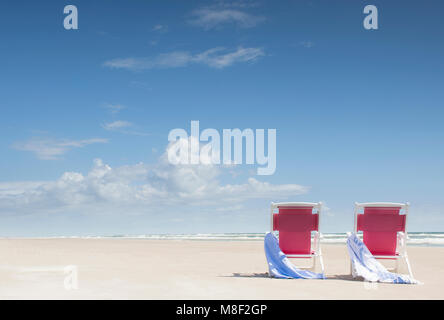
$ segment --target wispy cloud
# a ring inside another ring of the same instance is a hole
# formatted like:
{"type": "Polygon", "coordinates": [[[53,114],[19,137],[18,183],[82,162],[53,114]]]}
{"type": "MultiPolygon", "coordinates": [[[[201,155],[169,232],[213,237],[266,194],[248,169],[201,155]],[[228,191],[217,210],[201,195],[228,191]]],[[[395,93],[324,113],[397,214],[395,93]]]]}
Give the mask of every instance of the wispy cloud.
{"type": "Polygon", "coordinates": [[[203,63],[211,67],[218,68],[222,68],[233,65],[234,63],[243,62],[251,62],[255,61],[260,57],[264,55],[263,49],[259,48],[244,48],[240,47],[235,51],[227,53],[219,53],[225,49],[221,47],[217,48],[213,48],[195,56],[195,61],[198,62],[203,63]]]}
{"type": "Polygon", "coordinates": [[[250,28],[255,26],[259,23],[264,21],[266,19],[260,16],[256,16],[237,9],[215,8],[202,8],[195,10],[192,14],[193,18],[189,22],[190,24],[202,27],[207,30],[222,26],[228,24],[234,24],[240,27],[245,28],[250,28]]]}
{"type": "Polygon", "coordinates": [[[140,130],[132,123],[127,121],[117,120],[115,121],[103,123],[101,126],[106,130],[116,132],[124,134],[142,136],[149,136],[152,134],[144,132],[140,130]]]}
{"type": "Polygon", "coordinates": [[[131,127],[133,125],[131,122],[118,120],[111,122],[102,124],[102,127],[107,130],[113,130],[125,128],[131,127]]]}
{"type": "Polygon", "coordinates": [[[60,158],[64,154],[70,150],[74,148],[81,148],[91,144],[103,143],[107,143],[109,141],[107,139],[97,138],[86,139],[80,140],[61,140],[51,139],[37,138],[33,138],[29,140],[24,142],[17,142],[12,146],[17,150],[33,152],[39,159],[46,160],[55,160],[60,158]]]}
{"type": "Polygon", "coordinates": [[[184,67],[193,64],[202,64],[214,68],[221,69],[232,65],[236,63],[245,62],[253,62],[265,54],[262,48],[247,48],[239,47],[235,50],[230,52],[223,47],[216,47],[197,54],[191,54],[185,51],[177,51],[158,55],[153,57],[131,58],[120,58],[107,61],[103,64],[106,67],[117,69],[125,69],[133,71],[139,71],[160,68],[173,68],[184,67]]]}
{"type": "Polygon", "coordinates": [[[129,86],[135,88],[145,89],[149,91],[153,90],[152,89],[149,83],[141,81],[138,81],[134,80],[129,83],[129,86]]]}
{"type": "Polygon", "coordinates": [[[168,31],[168,26],[159,24],[158,24],[154,26],[153,25],[152,31],[162,33],[164,33],[168,31]]]}
{"type": "Polygon", "coordinates": [[[314,42],[310,41],[302,41],[298,44],[304,47],[305,48],[310,48],[314,47],[315,43],[314,45],[314,42]]]}
{"type": "Polygon", "coordinates": [[[105,104],[104,107],[105,108],[113,114],[116,114],[120,112],[121,110],[126,109],[126,106],[118,104],[105,104]]]}

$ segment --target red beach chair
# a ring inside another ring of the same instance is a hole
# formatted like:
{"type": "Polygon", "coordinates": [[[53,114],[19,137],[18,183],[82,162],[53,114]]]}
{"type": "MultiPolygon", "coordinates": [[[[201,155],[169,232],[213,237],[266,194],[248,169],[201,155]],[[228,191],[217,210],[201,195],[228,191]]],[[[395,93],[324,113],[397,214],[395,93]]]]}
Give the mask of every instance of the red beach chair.
{"type": "Polygon", "coordinates": [[[319,219],[322,207],[322,203],[294,202],[286,202],[284,203],[271,203],[271,229],[279,239],[279,245],[281,250],[289,258],[303,258],[312,259],[312,266],[308,269],[315,269],[318,260],[323,274],[324,268],[321,250],[319,243],[320,238],[319,225],[319,219]],[[312,242],[312,232],[313,234],[313,245],[312,242]]]}
{"type": "Polygon", "coordinates": [[[355,217],[354,222],[354,233],[363,232],[363,242],[376,259],[386,259],[395,260],[395,266],[394,270],[398,273],[399,265],[399,259],[403,259],[407,266],[410,277],[413,277],[406,249],[406,242],[407,236],[406,227],[409,203],[355,203],[355,208],[354,213],[355,217]],[[403,209],[403,214],[400,213],[403,209]]]}

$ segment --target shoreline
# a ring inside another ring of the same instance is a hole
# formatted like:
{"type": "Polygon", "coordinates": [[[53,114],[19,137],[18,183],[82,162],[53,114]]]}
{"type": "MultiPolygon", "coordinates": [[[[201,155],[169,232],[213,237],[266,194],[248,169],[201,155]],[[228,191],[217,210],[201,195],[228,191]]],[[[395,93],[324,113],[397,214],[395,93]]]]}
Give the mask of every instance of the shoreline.
{"type": "MultiPolygon", "coordinates": [[[[0,237],[0,241],[9,240],[82,240],[122,240],[145,241],[171,241],[184,242],[188,241],[193,242],[225,242],[232,243],[236,242],[245,243],[250,242],[254,243],[263,242],[264,239],[234,239],[236,238],[228,239],[208,239],[204,238],[200,239],[174,238],[154,238],[134,236],[135,237],[127,236],[56,236],[52,237],[0,237]]],[[[424,243],[410,242],[408,239],[407,244],[407,248],[412,247],[423,248],[427,247],[434,248],[444,248],[444,243],[424,243]]],[[[321,239],[320,244],[323,246],[345,246],[347,241],[326,241],[321,239]]]]}

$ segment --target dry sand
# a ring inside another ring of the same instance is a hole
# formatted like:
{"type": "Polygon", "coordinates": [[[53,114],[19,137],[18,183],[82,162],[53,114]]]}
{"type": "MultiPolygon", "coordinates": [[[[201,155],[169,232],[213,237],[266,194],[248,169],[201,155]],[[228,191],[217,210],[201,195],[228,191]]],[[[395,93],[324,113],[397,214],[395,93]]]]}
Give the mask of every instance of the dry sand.
{"type": "Polygon", "coordinates": [[[195,241],[108,239],[0,239],[0,299],[7,299],[444,299],[444,248],[432,247],[409,247],[408,251],[415,277],[425,284],[419,285],[372,284],[353,280],[348,276],[349,262],[345,245],[322,245],[327,280],[284,280],[268,278],[262,241],[195,241]],[[78,289],[66,290],[64,268],[70,265],[76,266],[78,271],[78,289]]]}

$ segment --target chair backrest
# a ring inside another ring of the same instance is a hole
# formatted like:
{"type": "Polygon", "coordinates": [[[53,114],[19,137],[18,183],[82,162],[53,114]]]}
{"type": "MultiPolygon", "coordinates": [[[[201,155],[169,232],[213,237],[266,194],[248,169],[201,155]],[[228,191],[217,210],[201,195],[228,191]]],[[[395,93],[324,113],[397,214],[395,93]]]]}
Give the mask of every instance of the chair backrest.
{"type": "Polygon", "coordinates": [[[373,255],[392,256],[396,255],[397,243],[397,233],[401,231],[406,233],[406,221],[409,204],[395,203],[363,203],[361,204],[355,203],[355,232],[363,231],[363,240],[368,249],[373,255]],[[359,215],[358,210],[363,207],[363,213],[359,215]],[[400,214],[401,209],[405,210],[405,214],[400,214]]]}
{"type": "Polygon", "coordinates": [[[279,231],[279,246],[283,253],[288,254],[311,254],[311,231],[319,231],[319,215],[322,203],[305,203],[272,203],[272,208],[271,212],[272,216],[272,231],[279,231]],[[313,213],[313,208],[317,208],[317,213],[313,213]],[[276,209],[278,209],[278,213],[272,212],[276,209]]]}

